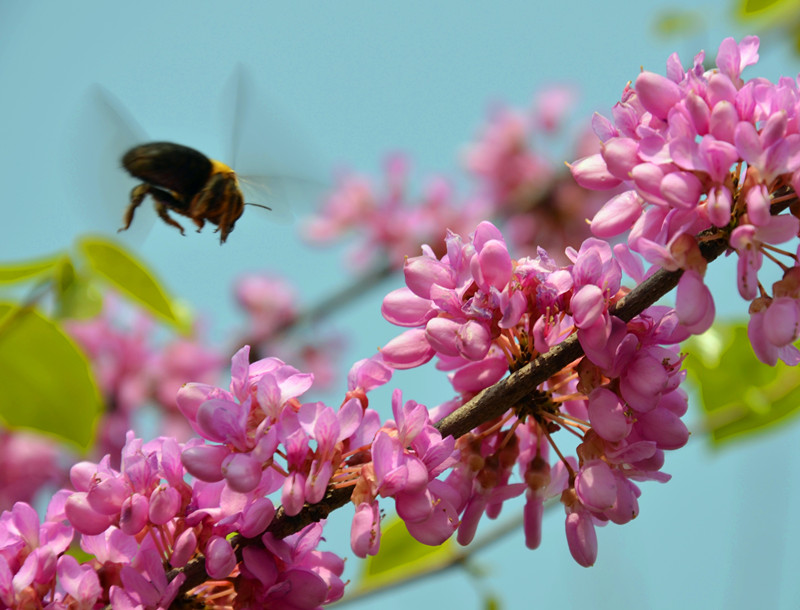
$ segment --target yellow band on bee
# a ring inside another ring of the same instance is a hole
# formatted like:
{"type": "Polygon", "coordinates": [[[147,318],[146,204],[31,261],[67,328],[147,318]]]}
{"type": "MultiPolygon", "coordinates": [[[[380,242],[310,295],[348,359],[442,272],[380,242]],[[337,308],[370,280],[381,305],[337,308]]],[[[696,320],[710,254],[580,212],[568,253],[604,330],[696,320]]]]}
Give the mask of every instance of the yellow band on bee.
{"type": "Polygon", "coordinates": [[[210,159],[212,165],[212,169],[211,174],[233,174],[235,173],[233,169],[227,165],[221,162],[214,159],[210,159]]]}

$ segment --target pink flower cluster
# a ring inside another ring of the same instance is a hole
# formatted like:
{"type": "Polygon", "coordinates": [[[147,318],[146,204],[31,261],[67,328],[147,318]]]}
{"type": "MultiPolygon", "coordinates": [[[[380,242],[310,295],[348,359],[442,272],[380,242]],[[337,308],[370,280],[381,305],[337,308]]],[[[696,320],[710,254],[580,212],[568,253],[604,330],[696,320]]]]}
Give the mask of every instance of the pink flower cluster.
{"type": "Polygon", "coordinates": [[[68,320],[64,326],[85,352],[90,361],[106,406],[102,424],[98,426],[99,436],[97,443],[98,455],[108,453],[117,458],[124,443],[126,431],[131,428],[135,413],[148,403],[158,407],[164,419],[163,430],[181,439],[186,438],[190,432],[183,417],[177,411],[175,395],[186,379],[213,381],[218,377],[224,360],[218,352],[197,340],[176,337],[160,347],[155,340],[156,329],[153,320],[137,310],[125,306],[111,293],[106,295],[103,312],[96,317],[86,320],[68,320]]]}
{"type": "Polygon", "coordinates": [[[26,430],[5,430],[0,433],[0,490],[0,510],[10,509],[16,501],[33,502],[46,486],[57,487],[63,484],[66,479],[68,462],[63,459],[62,452],[55,446],[51,437],[26,430]]]}
{"type": "Polygon", "coordinates": [[[694,333],[706,329],[713,318],[713,300],[702,284],[706,261],[697,255],[696,235],[705,230],[707,239],[725,238],[738,256],[737,286],[742,297],[751,301],[749,334],[755,353],[763,362],[774,365],[779,358],[792,365],[800,363],[800,353],[792,344],[800,335],[800,293],[797,289],[798,252],[780,250],[774,246],[797,237],[800,222],[792,213],[781,214],[800,187],[800,90],[797,79],[781,78],[776,84],[762,78],[743,81],[741,71],[758,60],[759,38],[749,36],[737,44],[731,37],[721,43],[716,59],[717,69],[704,70],[704,53],[697,54],[692,67],[684,71],[676,53],[668,59],[666,77],[643,70],[612,111],[613,121],[597,115],[592,126],[602,142],[602,152],[577,160],[571,170],[579,184],[588,188],[603,189],[623,185],[627,190],[609,200],[594,217],[590,226],[597,236],[607,238],[628,231],[628,246],[658,267],[686,270],[677,295],[678,316],[694,333]],[[776,262],[785,276],[769,292],[757,279],[764,257],[776,262]],[[776,256],[785,256],[789,261],[781,262],[776,256]]]}
{"type": "Polygon", "coordinates": [[[362,466],[357,474],[352,500],[356,507],[351,536],[351,546],[357,556],[376,555],[380,544],[380,513],[377,497],[393,497],[398,515],[405,523],[410,534],[421,542],[431,545],[441,544],[450,537],[458,525],[458,497],[447,484],[435,478],[455,463],[454,440],[452,436],[444,438],[431,424],[427,407],[412,400],[402,403],[401,391],[395,390],[392,397],[392,409],[395,419],[387,422],[375,433],[371,445],[372,462],[362,466]]]}
{"type": "Polygon", "coordinates": [[[441,483],[435,478],[454,462],[454,438],[445,438],[431,425],[426,407],[409,400],[404,406],[397,391],[391,403],[396,418],[381,426],[377,413],[367,407],[367,392],[391,379],[391,370],[377,357],[357,362],[350,374],[348,395],[337,411],[321,403],[301,403],[296,399],[311,386],[312,377],[269,357],[248,366],[248,347],[233,356],[231,392],[200,384],[188,384],[178,393],[179,406],[199,435],[213,443],[188,446],[183,453],[183,462],[190,474],[206,482],[224,481],[227,487],[241,494],[281,492],[281,502],[287,515],[297,515],[305,504],[319,503],[330,486],[355,488],[351,499],[357,507],[351,539],[353,551],[360,556],[377,553],[380,538],[378,496],[395,498],[397,508],[414,536],[435,545],[449,538],[458,522],[455,511],[445,512],[441,494],[441,483]]]}
{"type": "MultiPolygon", "coordinates": [[[[737,44],[730,38],[721,44],[715,71],[703,71],[701,53],[687,72],[671,57],[666,78],[643,72],[614,110],[614,122],[597,117],[594,124],[603,149],[571,167],[578,181],[591,188],[625,186],[594,218],[591,229],[604,238],[630,231],[627,246],[590,238],[566,252],[567,265],[560,265],[541,247],[535,256],[513,259],[499,228],[485,220],[466,238],[449,230],[441,248],[423,247],[423,255],[404,260],[405,287],[387,294],[381,311],[387,320],[407,329],[371,358],[356,362],[348,375],[348,390],[337,409],[320,402],[300,402],[315,378],[273,357],[251,361],[248,346],[233,355],[229,389],[198,382],[181,386],[174,404],[199,437],[184,443],[165,435],[147,443],[128,432],[120,452],[72,466],[70,485],[53,496],[43,522],[25,502],[0,515],[0,601],[4,607],[61,608],[166,608],[185,595],[204,607],[316,608],[343,596],[343,559],[319,548],[324,523],[314,523],[280,539],[273,525],[347,489],[355,508],[350,545],[357,556],[376,554],[380,545],[381,498],[393,498],[396,510],[416,540],[436,546],[454,534],[462,545],[471,542],[482,517],[497,518],[507,500],[525,495],[525,545],[534,549],[541,543],[544,502],[557,497],[565,509],[566,538],[573,558],[586,567],[597,558],[596,525],[627,523],[638,516],[639,481],[666,481],[665,452],[683,447],[690,434],[681,419],[688,408],[678,342],[708,327],[714,316],[713,301],[702,280],[706,266],[696,236],[726,239],[739,255],[739,292],[751,302],[750,337],[758,356],[766,362],[800,362],[800,353],[791,344],[800,332],[800,273],[796,255],[773,246],[796,235],[800,222],[782,210],[800,182],[800,94],[796,80],[742,82],[740,72],[757,59],[757,38],[737,44]],[[506,412],[457,438],[446,436],[432,423],[574,335],[585,353],[507,407],[506,412]],[[393,370],[419,367],[436,357],[439,370],[447,371],[458,397],[431,410],[395,390],[390,401],[394,418],[383,423],[369,405],[368,392],[390,381],[393,370]],[[636,252],[655,265],[683,271],[675,309],[653,305],[626,322],[612,312],[627,290],[622,284],[622,270],[639,282],[646,274],[636,252]],[[780,253],[793,260],[769,294],[757,279],[762,260],[780,253]],[[75,536],[91,559],[82,563],[66,552],[75,536]]],[[[396,263],[412,242],[453,220],[465,223],[470,214],[443,212],[444,191],[432,191],[431,205],[419,211],[419,234],[400,207],[406,170],[397,161],[388,170],[389,193],[382,204],[359,181],[349,181],[317,234],[330,235],[368,219],[373,229],[370,248],[387,247],[396,263]]],[[[118,337],[102,326],[75,326],[73,331],[92,356],[116,355],[99,373],[104,390],[123,411],[146,396],[172,399],[129,374],[151,360],[142,337],[118,337]]],[[[496,181],[494,198],[510,198],[539,171],[521,156],[524,125],[512,115],[500,116],[483,145],[471,151],[475,169],[496,181]]],[[[253,282],[242,288],[243,302],[254,317],[263,314],[259,335],[293,317],[289,296],[273,310],[257,311],[268,300],[272,284],[253,282]]],[[[184,376],[205,374],[210,362],[194,362],[191,346],[179,346],[160,366],[166,387],[184,376]]],[[[545,128],[559,117],[542,112],[545,128]]]]}
{"type": "MultiPolygon", "coordinates": [[[[406,253],[415,251],[423,243],[442,243],[445,226],[452,231],[466,233],[482,220],[488,218],[504,219],[511,241],[519,248],[526,250],[540,246],[558,248],[559,255],[565,244],[577,244],[590,234],[584,219],[598,209],[603,202],[602,197],[577,185],[563,170],[563,166],[533,146],[532,141],[559,132],[575,96],[575,92],[565,87],[553,87],[540,93],[532,110],[523,111],[495,106],[477,141],[466,147],[463,163],[474,182],[474,192],[464,198],[458,198],[449,184],[441,178],[431,179],[420,196],[411,196],[408,163],[401,155],[390,156],[385,163],[384,188],[378,189],[362,176],[345,174],[318,213],[307,226],[306,237],[314,243],[327,243],[348,233],[361,233],[362,241],[352,255],[358,266],[386,255],[392,268],[401,268],[406,253]]],[[[588,154],[586,140],[578,147],[580,154],[588,154]]],[[[591,153],[597,149],[596,141],[591,141],[591,153]]]]}
{"type": "Polygon", "coordinates": [[[201,445],[200,439],[183,446],[168,437],[145,443],[129,434],[123,452],[120,471],[110,467],[108,455],[99,463],[82,462],[72,467],[71,480],[75,491],[64,489],[53,497],[42,525],[31,507],[21,502],[0,516],[3,543],[0,547],[0,598],[6,607],[92,608],[101,603],[117,608],[169,608],[187,578],[183,571],[170,580],[166,572],[173,568],[183,568],[202,554],[208,579],[186,593],[207,608],[225,608],[236,602],[241,607],[314,608],[341,597],[343,561],[334,554],[317,550],[323,526],[319,522],[281,540],[265,532],[276,511],[263,486],[245,494],[233,490],[223,482],[188,481],[181,454],[201,445]],[[77,531],[82,549],[94,559],[81,565],[65,552],[77,531]],[[235,533],[258,542],[233,549],[230,536],[235,533]]]}
{"type": "Polygon", "coordinates": [[[325,334],[314,328],[313,332],[285,332],[293,327],[301,314],[298,310],[298,297],[293,286],[287,279],[263,273],[248,273],[239,277],[234,287],[237,302],[246,315],[244,331],[235,345],[251,345],[250,360],[258,360],[264,355],[275,355],[313,374],[317,389],[330,385],[339,373],[336,364],[336,355],[341,351],[344,338],[335,332],[325,334]]]}
{"type": "Polygon", "coordinates": [[[405,266],[406,287],[393,291],[384,299],[383,314],[392,323],[411,328],[381,348],[384,362],[398,369],[418,367],[438,355],[438,367],[449,371],[453,386],[465,400],[544,353],[574,333],[587,355],[552,377],[496,422],[488,422],[457,441],[461,461],[444,482],[457,492],[454,506],[460,517],[459,542],[469,543],[482,513],[496,517],[504,500],[528,490],[527,526],[529,546],[538,545],[543,500],[558,493],[567,511],[567,537],[573,556],[582,565],[592,565],[597,552],[593,524],[606,522],[625,523],[638,514],[636,481],[669,479],[661,471],[664,451],[680,448],[689,438],[681,419],[687,408],[687,395],[678,387],[684,376],[676,343],[689,335],[679,324],[674,310],[653,306],[626,323],[610,314],[609,309],[621,295],[621,270],[608,244],[594,238],[585,241],[579,251],[567,251],[573,264],[559,268],[542,249],[538,257],[513,260],[499,231],[490,223],[484,221],[466,241],[452,232],[447,238],[447,254],[440,259],[427,247],[422,256],[408,259],[405,266]],[[547,459],[548,444],[554,444],[553,434],[560,428],[569,429],[579,439],[575,460],[562,459],[552,472],[547,459]],[[524,483],[509,483],[515,464],[519,467],[524,483]]]}
{"type": "Polygon", "coordinates": [[[310,221],[305,232],[308,240],[315,243],[327,243],[353,231],[364,234],[363,243],[350,255],[356,266],[361,267],[381,256],[387,256],[392,267],[400,267],[407,253],[416,250],[421,243],[429,240],[435,243],[442,239],[444,227],[468,228],[492,212],[483,202],[476,200],[463,205],[454,205],[452,187],[442,177],[431,180],[416,205],[408,205],[408,162],[402,155],[391,155],[385,163],[385,187],[377,190],[366,178],[357,175],[343,174],[335,191],[331,193],[319,214],[310,221]]]}
{"type": "MultiPolygon", "coordinates": [[[[353,551],[362,556],[377,552],[380,537],[378,497],[393,497],[414,536],[433,545],[449,537],[459,522],[455,509],[447,503],[449,489],[435,478],[456,461],[453,437],[444,438],[431,424],[425,407],[410,400],[402,406],[399,391],[393,398],[394,419],[381,426],[377,413],[367,407],[367,392],[391,379],[391,370],[377,357],[360,361],[350,370],[348,394],[338,410],[318,402],[301,404],[297,398],[310,388],[314,378],[270,357],[250,364],[247,346],[233,356],[230,391],[199,383],[186,384],[178,393],[178,405],[200,437],[183,444],[165,436],[146,443],[129,433],[117,470],[107,454],[99,463],[81,462],[70,470],[72,490],[62,489],[51,502],[41,536],[6,528],[6,543],[0,553],[0,597],[12,607],[24,600],[92,608],[95,603],[110,603],[116,608],[167,607],[177,596],[187,577],[183,571],[170,581],[166,573],[203,556],[208,579],[185,593],[210,607],[225,607],[234,600],[243,607],[314,608],[342,597],[342,560],[332,553],[317,550],[323,527],[319,522],[281,540],[267,530],[277,511],[269,495],[279,492],[285,515],[297,515],[306,504],[319,503],[330,487],[351,487],[357,508],[352,533],[353,551]],[[85,565],[61,557],[76,531],[83,549],[95,559],[85,565]],[[235,547],[231,540],[233,533],[240,535],[235,547]]],[[[35,519],[29,506],[19,503],[1,519],[35,519]]]]}
{"type": "MultiPolygon", "coordinates": [[[[465,152],[465,165],[472,174],[479,178],[490,199],[500,206],[512,207],[522,199],[530,197],[534,191],[549,183],[556,171],[550,160],[532,150],[529,145],[529,139],[532,131],[531,118],[525,113],[508,108],[496,107],[492,113],[479,141],[469,146],[465,152]]],[[[558,117],[550,117],[553,123],[558,122],[558,117]]]]}
{"type": "MultiPolygon", "coordinates": [[[[552,248],[559,258],[565,246],[578,244],[590,234],[584,218],[595,212],[603,202],[596,194],[579,186],[563,172],[563,167],[544,154],[541,145],[543,136],[558,132],[575,97],[575,92],[564,87],[555,87],[541,91],[535,109],[526,112],[499,106],[493,109],[478,141],[468,146],[464,156],[465,166],[475,179],[479,197],[489,203],[491,215],[484,216],[503,220],[503,229],[519,252],[535,252],[537,247],[552,248]],[[534,140],[538,141],[539,149],[531,145],[534,140]]],[[[585,142],[579,142],[579,155],[597,151],[596,142],[591,142],[591,150],[586,150],[585,142]]],[[[460,232],[459,227],[449,226],[455,232],[460,232]]]]}

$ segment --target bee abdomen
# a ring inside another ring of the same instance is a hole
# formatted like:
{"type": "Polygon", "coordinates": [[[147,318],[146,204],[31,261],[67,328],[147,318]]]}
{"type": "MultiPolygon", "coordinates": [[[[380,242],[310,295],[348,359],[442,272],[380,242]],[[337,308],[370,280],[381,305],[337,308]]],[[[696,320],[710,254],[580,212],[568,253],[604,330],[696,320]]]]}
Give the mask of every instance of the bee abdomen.
{"type": "Polygon", "coordinates": [[[122,164],[131,175],[150,184],[170,190],[187,200],[191,199],[207,182],[212,172],[212,163],[206,156],[192,148],[168,142],[154,142],[137,146],[129,150],[122,158],[122,164]]]}

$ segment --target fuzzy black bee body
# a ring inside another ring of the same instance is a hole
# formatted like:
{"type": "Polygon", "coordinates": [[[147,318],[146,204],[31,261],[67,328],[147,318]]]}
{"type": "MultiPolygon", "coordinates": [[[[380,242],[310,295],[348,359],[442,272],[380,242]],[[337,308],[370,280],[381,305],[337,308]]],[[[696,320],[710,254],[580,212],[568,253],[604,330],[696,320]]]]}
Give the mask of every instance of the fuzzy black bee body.
{"type": "Polygon", "coordinates": [[[130,227],[136,209],[148,194],[152,197],[159,217],[166,223],[177,228],[184,234],[183,227],[168,214],[170,210],[191,219],[199,232],[207,221],[215,225],[220,233],[220,243],[224,242],[243,212],[245,203],[235,172],[227,165],[209,158],[192,148],[168,142],[154,142],[137,146],[126,152],[122,159],[122,166],[134,177],[142,180],[142,184],[133,188],[121,231],[130,227]]]}

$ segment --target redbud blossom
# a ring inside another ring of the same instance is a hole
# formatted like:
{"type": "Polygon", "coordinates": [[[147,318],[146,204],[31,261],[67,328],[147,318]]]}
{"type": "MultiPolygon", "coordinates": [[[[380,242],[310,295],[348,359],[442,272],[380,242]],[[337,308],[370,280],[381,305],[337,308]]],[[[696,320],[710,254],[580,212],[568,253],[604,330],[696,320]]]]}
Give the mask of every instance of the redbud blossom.
{"type": "MultiPolygon", "coordinates": [[[[608,201],[591,222],[594,234],[607,238],[629,231],[628,245],[651,263],[672,270],[680,268],[686,271],[677,290],[677,309],[680,322],[692,333],[704,332],[715,318],[710,293],[701,281],[704,270],[674,255],[672,248],[682,235],[692,237],[705,231],[708,237],[725,238],[738,255],[737,286],[742,297],[751,301],[762,296],[758,278],[766,249],[797,236],[800,223],[793,215],[782,213],[792,189],[800,186],[800,126],[797,82],[782,78],[776,85],[764,79],[741,80],[741,71],[758,60],[759,39],[751,36],[738,43],[730,37],[721,42],[716,58],[717,69],[705,70],[702,51],[686,71],[675,53],[668,60],[666,77],[644,70],[612,111],[614,122],[598,117],[592,123],[601,144],[601,152],[571,164],[572,174],[581,186],[598,190],[620,181],[627,190],[608,201]]],[[[751,331],[754,351],[767,363],[775,363],[776,353],[751,331]]],[[[776,343],[784,342],[783,337],[774,336],[776,343]]],[[[796,256],[788,264],[798,266],[796,256]]],[[[753,320],[751,329],[763,323],[753,320]]],[[[762,309],[750,308],[756,316],[762,309]]]]}
{"type": "MultiPolygon", "coordinates": [[[[672,410],[681,380],[680,355],[674,344],[713,318],[713,303],[707,300],[677,311],[662,307],[649,308],[627,323],[612,315],[612,306],[620,296],[622,269],[608,243],[592,238],[565,253],[573,264],[559,268],[542,248],[536,258],[512,259],[497,228],[485,221],[466,239],[451,232],[446,239],[446,254],[437,259],[432,248],[423,248],[422,256],[408,259],[406,269],[408,292],[396,291],[387,296],[383,310],[387,318],[410,328],[381,350],[385,363],[399,369],[421,364],[436,354],[441,369],[449,370],[452,385],[465,401],[575,333],[586,356],[537,388],[502,419],[475,430],[458,440],[459,462],[445,480],[445,495],[438,480],[428,481],[417,460],[403,449],[410,443],[379,431],[372,446],[373,468],[362,470],[360,536],[352,538],[364,554],[367,531],[366,505],[376,495],[395,497],[398,512],[413,536],[426,543],[438,543],[457,527],[459,543],[468,544],[483,516],[495,518],[505,502],[527,490],[526,518],[527,545],[539,545],[541,508],[544,498],[561,495],[568,513],[568,542],[580,565],[591,565],[597,553],[592,520],[626,523],[638,514],[638,488],[630,479],[664,481],[670,477],[661,472],[663,452],[683,446],[689,435],[680,418],[683,412],[672,410]],[[538,483],[536,473],[548,471],[538,448],[562,426],[575,427],[579,437],[578,458],[555,463],[553,481],[538,483]],[[396,310],[406,294],[415,294],[414,316],[403,320],[396,310]],[[414,345],[414,353],[425,357],[400,360],[396,345],[414,345]],[[518,463],[527,483],[512,483],[512,466],[518,463]],[[573,368],[583,369],[580,383],[573,368]],[[677,326],[681,314],[687,326],[677,326]]],[[[676,238],[665,256],[699,266],[696,243],[676,238]]],[[[687,271],[682,296],[706,291],[695,270],[687,271]]],[[[625,262],[638,279],[644,273],[633,259],[625,262]]],[[[694,184],[691,177],[679,176],[681,185],[694,184]]]]}

